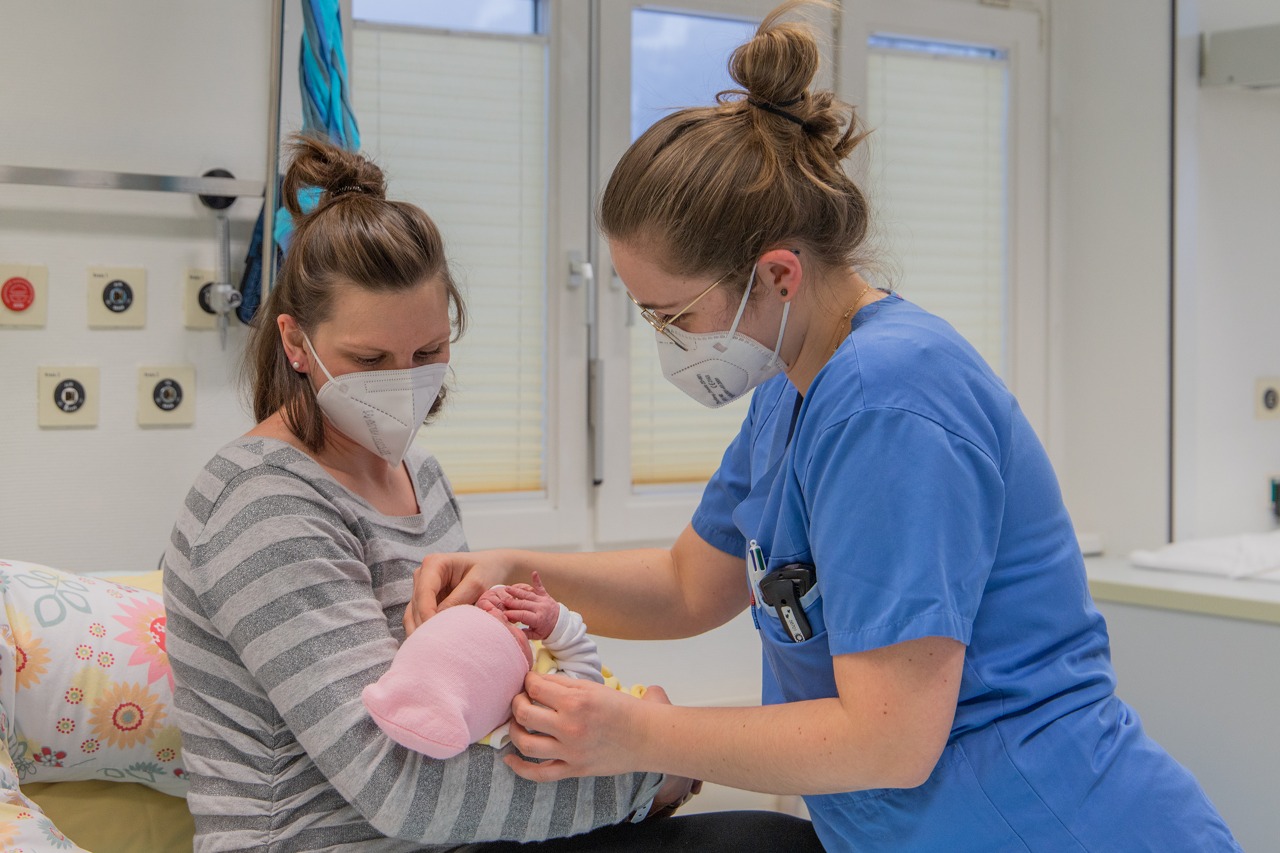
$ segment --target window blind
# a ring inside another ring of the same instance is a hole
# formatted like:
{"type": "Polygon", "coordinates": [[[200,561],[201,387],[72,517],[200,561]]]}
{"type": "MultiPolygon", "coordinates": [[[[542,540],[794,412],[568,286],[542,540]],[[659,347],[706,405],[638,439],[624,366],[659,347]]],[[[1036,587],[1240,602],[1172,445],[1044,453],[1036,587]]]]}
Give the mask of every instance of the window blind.
{"type": "MultiPolygon", "coordinates": [[[[715,411],[701,406],[668,382],[660,370],[653,328],[632,315],[630,356],[631,376],[631,470],[633,487],[660,487],[665,484],[704,483],[718,467],[724,451],[746,415],[746,402],[736,402],[715,411]]],[[[712,104],[717,92],[737,86],[727,73],[727,57],[736,46],[751,38],[756,22],[666,10],[637,8],[632,11],[632,135],[635,139],[654,122],[674,109],[673,104],[712,104]]]]}
{"type": "Polygon", "coordinates": [[[877,47],[875,38],[869,51],[867,120],[872,129],[870,189],[879,230],[888,251],[902,268],[901,295],[949,320],[1001,376],[1006,370],[1008,322],[1007,245],[1007,123],[1009,91],[1007,57],[997,52],[917,42],[905,47],[877,47]]]}
{"type": "Polygon", "coordinates": [[[352,95],[366,150],[387,173],[389,196],[417,203],[435,220],[443,235],[452,270],[463,289],[470,320],[466,334],[453,348],[450,400],[437,420],[419,432],[417,442],[437,456],[458,493],[528,491],[545,489],[547,363],[546,255],[547,235],[547,45],[541,38],[506,38],[384,28],[357,22],[353,33],[352,95]]]}

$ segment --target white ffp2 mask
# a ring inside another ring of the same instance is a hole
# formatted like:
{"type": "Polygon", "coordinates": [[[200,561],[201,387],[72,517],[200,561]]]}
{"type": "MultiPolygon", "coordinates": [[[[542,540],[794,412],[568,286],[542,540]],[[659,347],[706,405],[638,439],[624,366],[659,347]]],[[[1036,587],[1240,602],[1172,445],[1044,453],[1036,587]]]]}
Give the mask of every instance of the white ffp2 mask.
{"type": "Polygon", "coordinates": [[[337,429],[394,467],[401,463],[441,390],[448,368],[447,362],[433,363],[407,369],[360,371],[335,377],[327,370],[308,337],[307,342],[316,361],[328,380],[317,392],[316,399],[323,413],[337,429]]]}
{"type": "Polygon", "coordinates": [[[754,268],[730,330],[724,332],[690,333],[669,326],[666,331],[686,346],[684,350],[661,333],[655,333],[660,363],[665,377],[673,384],[695,400],[710,408],[718,408],[740,397],[753,388],[776,375],[787,367],[779,356],[791,302],[785,302],[776,345],[772,351],[737,330],[747,304],[755,276],[754,268]]]}

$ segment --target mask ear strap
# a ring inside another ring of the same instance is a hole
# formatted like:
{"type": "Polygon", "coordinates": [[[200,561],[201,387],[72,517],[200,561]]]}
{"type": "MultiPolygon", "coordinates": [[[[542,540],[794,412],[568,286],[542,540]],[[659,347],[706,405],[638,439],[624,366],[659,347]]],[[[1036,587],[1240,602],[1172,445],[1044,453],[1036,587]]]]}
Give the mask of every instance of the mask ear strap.
{"type": "MultiPolygon", "coordinates": [[[[757,267],[753,266],[749,279],[747,287],[729,332],[730,337],[736,334],[738,326],[743,315],[755,280],[757,267]]],[[[779,331],[778,339],[769,361],[765,367],[772,367],[778,360],[791,304],[789,300],[785,304],[779,331]]]]}
{"type": "Polygon", "coordinates": [[[746,289],[733,322],[729,331],[730,338],[736,334],[740,321],[744,313],[756,275],[756,266],[753,266],[746,289]]]}
{"type": "Polygon", "coordinates": [[[335,379],[327,369],[321,360],[312,343],[306,333],[302,332],[305,341],[317,363],[321,368],[330,383],[335,381],[335,379]]]}
{"type": "Polygon", "coordinates": [[[784,303],[784,309],[780,326],[777,343],[774,349],[770,360],[766,366],[770,367],[779,360],[779,353],[783,340],[791,302],[784,303]]]}

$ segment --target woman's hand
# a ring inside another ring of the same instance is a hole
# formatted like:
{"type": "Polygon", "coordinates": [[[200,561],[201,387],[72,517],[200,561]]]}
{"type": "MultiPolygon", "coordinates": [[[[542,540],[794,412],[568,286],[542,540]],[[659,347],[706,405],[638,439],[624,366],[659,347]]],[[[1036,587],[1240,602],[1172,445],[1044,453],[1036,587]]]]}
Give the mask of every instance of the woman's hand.
{"type": "MultiPolygon", "coordinates": [[[[642,700],[597,683],[560,676],[531,673],[525,679],[526,692],[513,699],[513,719],[510,735],[521,756],[509,755],[503,759],[518,776],[534,781],[556,781],[570,777],[619,774],[648,768],[642,754],[646,743],[645,724],[670,701],[661,687],[650,687],[642,700]],[[541,759],[539,764],[525,758],[541,759]]],[[[654,801],[651,815],[667,816],[700,790],[701,782],[668,774],[654,801]]]]}
{"type": "Polygon", "coordinates": [[[483,551],[436,554],[428,555],[414,574],[414,589],[403,618],[406,636],[439,611],[454,605],[475,603],[482,593],[493,585],[506,583],[515,573],[514,552],[496,551],[483,551]]]}

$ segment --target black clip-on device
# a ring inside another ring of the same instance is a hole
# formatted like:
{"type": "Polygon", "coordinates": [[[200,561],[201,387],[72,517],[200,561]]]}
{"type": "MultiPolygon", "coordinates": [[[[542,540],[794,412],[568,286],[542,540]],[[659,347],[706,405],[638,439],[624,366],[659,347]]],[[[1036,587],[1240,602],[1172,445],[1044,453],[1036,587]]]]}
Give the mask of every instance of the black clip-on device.
{"type": "Polygon", "coordinates": [[[803,612],[800,601],[816,582],[814,567],[796,563],[787,565],[765,576],[760,582],[759,586],[763,603],[776,611],[784,628],[794,642],[802,642],[812,637],[812,629],[803,612]]]}

